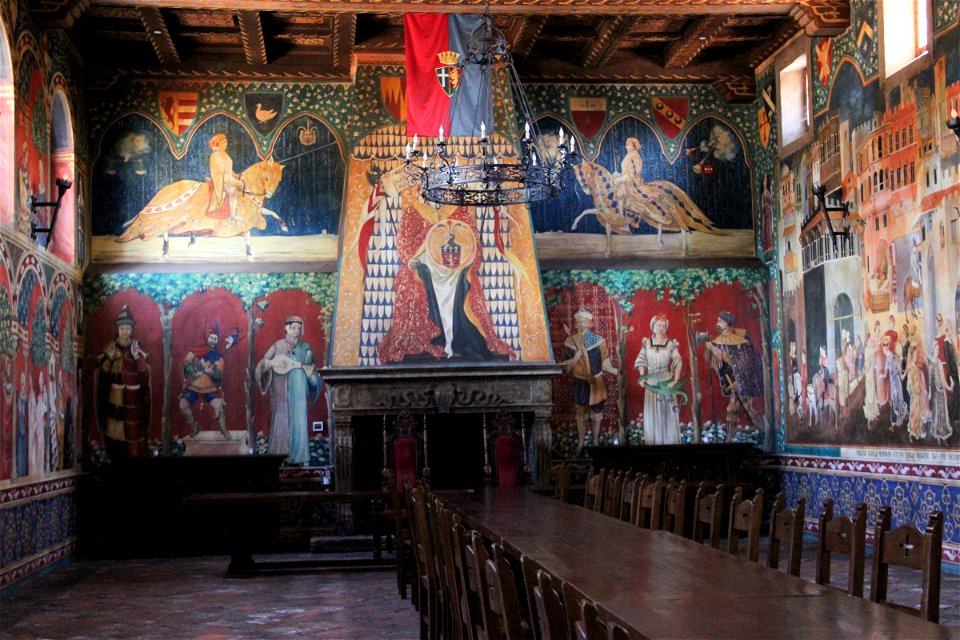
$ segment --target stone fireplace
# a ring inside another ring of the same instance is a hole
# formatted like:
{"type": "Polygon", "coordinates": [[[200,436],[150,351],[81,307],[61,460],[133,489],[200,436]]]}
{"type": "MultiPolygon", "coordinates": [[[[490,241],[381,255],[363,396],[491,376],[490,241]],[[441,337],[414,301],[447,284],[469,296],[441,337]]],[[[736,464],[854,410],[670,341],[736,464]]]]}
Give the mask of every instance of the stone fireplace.
{"type": "Polygon", "coordinates": [[[450,421],[431,420],[433,431],[459,428],[456,415],[494,413],[500,410],[534,416],[526,425],[527,455],[533,483],[539,487],[547,484],[551,447],[550,419],[552,412],[551,379],[562,372],[562,366],[552,363],[541,364],[454,365],[442,368],[431,366],[328,367],[321,372],[329,389],[328,400],[332,429],[333,459],[336,470],[336,486],[344,491],[358,488],[354,470],[361,466],[370,467],[370,461],[358,461],[355,457],[362,448],[369,455],[370,447],[358,447],[359,422],[370,423],[369,417],[393,416],[404,409],[415,415],[450,416],[450,421]]]}

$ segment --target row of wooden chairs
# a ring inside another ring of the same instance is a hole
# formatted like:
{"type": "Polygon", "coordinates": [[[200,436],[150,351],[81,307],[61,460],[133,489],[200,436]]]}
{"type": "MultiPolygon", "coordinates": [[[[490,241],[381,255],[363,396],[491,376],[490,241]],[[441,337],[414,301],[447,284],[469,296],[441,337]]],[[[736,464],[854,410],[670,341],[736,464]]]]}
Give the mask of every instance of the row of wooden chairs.
{"type": "MultiPolygon", "coordinates": [[[[943,514],[937,510],[929,516],[925,532],[910,524],[891,530],[892,513],[888,505],[880,509],[874,532],[870,599],[918,615],[934,622],[939,621],[939,603],[943,514]],[[919,609],[886,602],[889,565],[898,565],[920,570],[922,575],[922,591],[919,609]]],[[[687,489],[685,481],[677,482],[673,479],[664,484],[662,477],[652,479],[647,475],[601,471],[586,479],[584,506],[649,529],[664,529],[680,535],[685,533],[684,518],[687,489]]],[[[847,516],[834,517],[834,501],[828,498],[819,519],[818,550],[816,561],[816,583],[826,585],[831,583],[830,556],[835,553],[850,556],[846,592],[852,596],[863,597],[864,570],[866,551],[866,504],[859,505],[852,518],[847,516]]],[[[770,516],[767,567],[779,568],[782,547],[786,548],[786,572],[800,576],[806,500],[801,497],[795,507],[787,507],[783,492],[776,496],[770,516]]],[[[744,499],[742,487],[736,487],[729,503],[729,518],[726,530],[726,551],[739,555],[741,540],[745,538],[745,555],[749,561],[758,562],[763,510],[763,490],[758,488],[752,499],[744,499]]],[[[722,522],[726,487],[718,484],[713,490],[701,481],[694,498],[692,538],[700,543],[706,540],[714,549],[721,549],[722,522]]]]}
{"type": "Polygon", "coordinates": [[[411,534],[416,573],[413,602],[420,613],[420,640],[521,640],[532,637],[538,640],[626,640],[630,635],[613,621],[606,621],[595,605],[571,586],[553,577],[526,557],[517,560],[508,557],[501,545],[485,540],[479,532],[467,530],[460,520],[424,487],[409,487],[406,493],[411,516],[411,534]]]}

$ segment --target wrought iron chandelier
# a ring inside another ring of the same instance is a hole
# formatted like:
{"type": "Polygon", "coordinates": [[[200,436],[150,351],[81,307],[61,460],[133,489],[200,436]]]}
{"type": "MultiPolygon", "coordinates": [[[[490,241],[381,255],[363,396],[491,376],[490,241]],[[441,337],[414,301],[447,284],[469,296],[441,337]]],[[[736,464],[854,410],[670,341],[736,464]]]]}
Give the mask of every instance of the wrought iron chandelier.
{"type": "MultiPolygon", "coordinates": [[[[480,121],[480,136],[444,137],[444,129],[440,126],[432,154],[421,148],[418,135],[406,146],[405,169],[409,176],[421,184],[421,195],[425,201],[440,205],[490,207],[543,201],[557,196],[565,187],[565,171],[578,161],[575,137],[566,135],[561,127],[556,135],[541,135],[512,59],[505,35],[494,26],[490,15],[484,15],[481,24],[469,37],[465,53],[457,68],[465,78],[468,65],[475,65],[481,80],[479,105],[485,100],[501,107],[501,114],[494,109],[494,119],[510,130],[512,122],[517,124],[512,142],[507,144],[491,130],[488,137],[487,122],[480,121]]],[[[460,102],[462,91],[457,91],[451,101],[450,113],[462,113],[460,102]]]]}

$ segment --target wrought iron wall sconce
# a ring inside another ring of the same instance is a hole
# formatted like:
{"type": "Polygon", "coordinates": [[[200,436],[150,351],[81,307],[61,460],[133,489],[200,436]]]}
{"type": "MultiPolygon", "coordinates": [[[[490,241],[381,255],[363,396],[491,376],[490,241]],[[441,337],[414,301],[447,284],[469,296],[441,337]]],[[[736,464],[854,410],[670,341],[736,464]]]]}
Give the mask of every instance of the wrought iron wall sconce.
{"type": "Polygon", "coordinates": [[[957,113],[956,109],[951,109],[951,117],[946,121],[946,125],[957,137],[960,141],[960,118],[957,113]]]}
{"type": "Polygon", "coordinates": [[[822,211],[832,237],[834,251],[837,250],[837,237],[840,236],[846,239],[849,237],[849,228],[845,225],[843,231],[835,231],[830,214],[830,212],[842,212],[844,220],[849,217],[849,204],[844,202],[839,206],[827,206],[825,200],[825,188],[822,184],[814,187],[812,192],[816,199],[816,206],[814,211],[814,215],[822,211]]]}
{"type": "Polygon", "coordinates": [[[65,192],[72,187],[73,182],[62,178],[57,178],[55,182],[58,192],[57,200],[53,202],[39,202],[31,194],[29,202],[31,211],[31,216],[34,221],[31,222],[31,237],[36,241],[38,233],[47,233],[47,245],[53,234],[65,192]],[[43,207],[53,207],[53,212],[50,221],[49,227],[38,227],[35,222],[36,218],[36,210],[43,207]]]}

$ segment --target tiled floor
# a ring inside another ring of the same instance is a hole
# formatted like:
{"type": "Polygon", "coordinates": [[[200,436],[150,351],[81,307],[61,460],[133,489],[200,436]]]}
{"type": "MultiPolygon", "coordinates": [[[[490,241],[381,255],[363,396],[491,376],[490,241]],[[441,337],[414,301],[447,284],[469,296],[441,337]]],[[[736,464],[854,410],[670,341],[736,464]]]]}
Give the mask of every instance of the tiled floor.
{"type": "MultiPolygon", "coordinates": [[[[323,571],[279,574],[245,579],[224,579],[226,557],[205,558],[74,562],[43,577],[37,578],[5,594],[0,602],[0,637],[6,640],[147,638],[220,640],[307,638],[326,640],[359,640],[419,638],[417,615],[409,601],[399,599],[393,570],[323,571]]],[[[942,575],[941,623],[960,627],[960,575],[942,575]]],[[[891,569],[890,600],[913,604],[919,602],[920,593],[913,573],[891,569]]],[[[815,542],[805,542],[801,577],[813,580],[815,542]]],[[[847,568],[841,557],[834,558],[834,583],[844,585],[847,568]]],[[[865,590],[869,594],[869,557],[865,590]]]]}
{"type": "Polygon", "coordinates": [[[399,599],[394,569],[321,571],[277,574],[251,578],[225,579],[226,557],[204,557],[200,558],[75,562],[4,594],[0,606],[0,635],[4,640],[69,639],[175,639],[220,640],[309,638],[327,640],[419,639],[418,617],[409,600],[399,599]]]}

